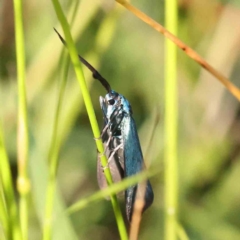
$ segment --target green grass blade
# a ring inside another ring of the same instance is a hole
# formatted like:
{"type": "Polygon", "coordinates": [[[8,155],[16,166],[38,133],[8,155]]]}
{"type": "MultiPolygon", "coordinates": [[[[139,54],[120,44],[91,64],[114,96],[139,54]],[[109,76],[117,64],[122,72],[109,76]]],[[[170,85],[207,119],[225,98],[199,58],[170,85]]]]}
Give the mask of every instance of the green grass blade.
{"type": "Polygon", "coordinates": [[[112,184],[114,185],[109,186],[106,188],[101,190],[86,198],[82,199],[68,208],[67,211],[68,214],[72,214],[82,209],[92,203],[96,201],[100,200],[109,196],[109,195],[118,193],[128,188],[128,187],[145,180],[149,178],[150,177],[155,175],[161,171],[160,168],[153,168],[155,169],[148,170],[127,178],[124,179],[120,182],[112,184]]]}
{"type": "Polygon", "coordinates": [[[63,57],[63,62],[60,69],[63,69],[62,77],[60,85],[59,93],[58,98],[56,110],[54,122],[52,138],[50,147],[48,161],[49,159],[49,174],[48,181],[46,198],[45,215],[43,231],[43,239],[46,240],[51,239],[52,231],[52,218],[54,201],[54,197],[56,189],[56,175],[58,163],[58,159],[60,148],[60,146],[57,139],[58,138],[59,118],[62,104],[63,100],[63,96],[67,80],[67,76],[68,72],[69,64],[70,63],[68,55],[66,55],[66,51],[63,57]]]}
{"type": "Polygon", "coordinates": [[[20,213],[20,218],[21,228],[24,240],[28,240],[28,196],[30,185],[28,175],[28,149],[29,145],[28,141],[28,132],[27,109],[26,97],[25,80],[25,60],[24,37],[23,28],[22,5],[22,0],[14,0],[14,6],[15,28],[16,50],[17,63],[18,83],[18,135],[17,139],[18,153],[18,189],[20,196],[20,207],[19,205],[20,213]]]}
{"type": "Polygon", "coordinates": [[[3,132],[1,126],[0,127],[0,170],[1,182],[3,189],[1,190],[3,190],[1,194],[5,195],[0,197],[5,199],[6,209],[9,219],[8,218],[9,227],[8,225],[9,232],[10,233],[5,235],[10,236],[11,236],[11,239],[17,240],[22,239],[22,236],[20,228],[17,210],[17,206],[14,194],[14,190],[10,168],[9,162],[6,150],[3,136],[3,132]]]}
{"type": "MultiPolygon", "coordinates": [[[[74,45],[72,37],[69,30],[69,26],[58,1],[56,0],[52,0],[55,10],[55,11],[62,26],[67,44],[71,59],[81,90],[87,111],[94,136],[96,140],[97,149],[101,155],[104,151],[103,143],[100,139],[100,131],[97,122],[93,107],[89,93],[84,78],[76,49],[74,45]]],[[[126,230],[124,222],[120,208],[117,200],[116,195],[112,195],[111,200],[119,231],[121,239],[128,239],[126,230]]],[[[107,167],[105,174],[108,184],[112,184],[112,180],[110,171],[107,167]]],[[[101,162],[103,167],[107,165],[107,161],[106,156],[103,155],[101,158],[101,162]]]]}
{"type": "MultiPolygon", "coordinates": [[[[0,233],[2,230],[2,233],[4,237],[4,239],[11,239],[11,233],[10,226],[11,228],[10,221],[8,213],[6,197],[4,191],[3,182],[1,178],[2,175],[0,173],[0,233]]],[[[0,156],[0,162],[2,158],[0,156]]],[[[2,173],[1,169],[0,172],[1,173],[2,173]]],[[[0,154],[1,156],[1,152],[0,154]]],[[[1,233],[0,235],[1,237],[1,233]]]]}
{"type": "MultiPolygon", "coordinates": [[[[46,197],[45,216],[43,228],[43,240],[50,240],[52,235],[53,229],[52,222],[52,218],[54,206],[54,199],[56,188],[56,176],[60,146],[58,143],[58,133],[60,117],[60,114],[62,106],[64,93],[66,84],[70,60],[67,52],[63,49],[62,60],[60,65],[60,69],[62,69],[60,86],[59,91],[57,105],[54,120],[53,131],[49,153],[49,157],[48,158],[50,171],[48,179],[47,192],[46,197]]],[[[73,22],[75,18],[77,9],[78,9],[79,1],[75,1],[73,8],[73,12],[71,22],[73,22]]]]}
{"type": "MultiPolygon", "coordinates": [[[[177,46],[166,38],[165,43],[165,127],[164,125],[165,131],[165,240],[177,240],[177,212],[178,190],[177,182],[178,180],[177,153],[177,142],[178,120],[178,106],[177,83],[177,46]]],[[[177,0],[166,0],[165,11],[165,21],[167,29],[175,35],[177,31],[177,0]]]]}
{"type": "MultiPolygon", "coordinates": [[[[46,165],[42,163],[42,160],[35,156],[41,156],[46,155],[37,147],[35,147],[31,149],[30,167],[33,187],[33,193],[37,209],[37,213],[42,224],[43,225],[46,220],[42,220],[46,217],[41,209],[45,208],[44,202],[46,202],[45,195],[41,194],[46,192],[46,189],[50,187],[47,181],[49,170],[46,165]],[[41,172],[41,175],[38,173],[41,172]]],[[[76,88],[74,84],[70,89],[66,89],[64,94],[68,99],[68,104],[63,105],[61,112],[65,112],[61,116],[58,128],[57,138],[53,137],[56,141],[54,144],[56,149],[60,149],[69,133],[78,115],[82,108],[82,98],[78,88],[76,95],[76,88]]],[[[116,29],[115,26],[116,10],[113,13],[107,16],[101,26],[101,28],[98,32],[95,45],[86,57],[95,66],[99,66],[99,59],[96,54],[96,51],[101,56],[107,49],[114,33],[116,29]],[[98,36],[104,34],[104,38],[98,36]],[[101,42],[103,38],[105,42],[101,42]]],[[[67,215],[56,221],[51,222],[52,226],[52,239],[78,239],[67,215]]],[[[58,193],[56,185],[54,200],[54,211],[52,217],[48,218],[50,221],[54,220],[56,215],[60,215],[66,207],[60,193],[58,193]]],[[[93,81],[91,74],[86,70],[89,85],[90,87],[93,81]]],[[[92,3],[83,6],[81,1],[81,8],[88,9],[92,3]]],[[[71,7],[68,12],[69,19],[71,17],[73,12],[71,7]]],[[[63,48],[56,34],[55,35],[55,41],[59,41],[59,45],[63,48]]],[[[60,63],[62,65],[57,68],[64,71],[64,64],[60,63]]],[[[56,155],[52,152],[47,158],[52,162],[50,156],[56,155]]],[[[86,11],[78,8],[77,13],[86,11]]],[[[90,16],[94,19],[94,14],[90,16]]],[[[82,25],[78,27],[82,29],[82,25]]],[[[91,6],[92,11],[93,6],[91,6]]],[[[60,77],[62,78],[62,73],[60,77]]]]}
{"type": "Polygon", "coordinates": [[[177,234],[179,239],[182,240],[189,240],[189,239],[186,232],[185,233],[185,229],[179,224],[177,224],[177,234]]]}

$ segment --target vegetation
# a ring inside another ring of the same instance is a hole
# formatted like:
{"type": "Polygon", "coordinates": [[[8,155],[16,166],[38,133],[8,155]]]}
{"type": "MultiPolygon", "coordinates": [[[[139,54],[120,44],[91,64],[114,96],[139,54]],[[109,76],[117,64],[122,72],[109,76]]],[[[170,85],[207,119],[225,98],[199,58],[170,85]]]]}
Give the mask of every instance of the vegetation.
{"type": "MultiPolygon", "coordinates": [[[[121,6],[110,1],[82,0],[79,5],[77,1],[61,1],[61,5],[67,18],[77,51],[95,67],[110,83],[113,89],[124,95],[132,105],[133,115],[136,122],[146,165],[150,169],[139,177],[110,188],[113,194],[135,181],[149,176],[155,193],[154,203],[143,215],[140,228],[139,239],[174,239],[178,236],[178,239],[211,240],[240,239],[240,191],[238,185],[240,173],[239,107],[238,100],[224,88],[222,84],[181,51],[177,52],[177,69],[172,64],[172,71],[176,71],[177,79],[177,91],[174,96],[178,102],[172,121],[176,131],[172,142],[177,136],[177,144],[173,154],[178,164],[173,166],[178,175],[176,181],[178,190],[171,184],[177,211],[176,235],[167,234],[164,215],[166,187],[171,174],[165,177],[167,163],[163,158],[170,155],[165,152],[166,131],[164,123],[168,121],[165,114],[169,109],[166,101],[165,86],[166,79],[164,73],[167,62],[164,57],[164,46],[165,38],[121,6]]],[[[58,38],[53,28],[64,34],[52,2],[46,1],[33,2],[28,0],[23,2],[23,29],[21,29],[21,15],[15,15],[21,8],[21,1],[14,0],[15,16],[14,19],[12,2],[5,0],[0,5],[0,57],[0,192],[0,239],[120,239],[124,239],[124,227],[121,227],[121,216],[114,211],[110,201],[104,199],[107,193],[98,189],[96,175],[96,162],[97,156],[96,143],[89,120],[89,114],[84,105],[82,89],[76,80],[75,70],[69,59],[69,55],[58,38]],[[16,61],[16,48],[19,57],[16,61]]],[[[208,62],[239,87],[240,65],[240,50],[239,46],[240,28],[240,5],[238,1],[202,0],[187,1],[181,0],[178,4],[178,37],[189,46],[198,52],[208,62]]],[[[163,1],[133,1],[133,4],[158,22],[170,28],[169,24],[164,24],[168,12],[172,6],[165,6],[163,1]]],[[[100,127],[102,126],[102,114],[99,104],[99,96],[107,94],[100,83],[93,79],[89,70],[83,67],[84,74],[94,110],[100,127]]],[[[124,218],[124,200],[119,200],[120,205],[124,218]]],[[[97,148],[102,151],[100,144],[97,148]]],[[[129,228],[126,222],[127,232],[129,228]]]]}

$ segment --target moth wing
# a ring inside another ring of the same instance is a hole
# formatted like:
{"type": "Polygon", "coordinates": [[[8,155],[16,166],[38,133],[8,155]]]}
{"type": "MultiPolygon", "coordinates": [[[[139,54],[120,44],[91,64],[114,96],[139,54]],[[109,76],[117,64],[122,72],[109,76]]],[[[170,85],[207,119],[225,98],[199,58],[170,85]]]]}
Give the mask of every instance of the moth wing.
{"type": "MultiPolygon", "coordinates": [[[[104,147],[106,156],[109,161],[108,162],[108,166],[111,172],[112,178],[114,183],[117,182],[121,181],[124,175],[124,164],[123,153],[123,149],[121,148],[116,149],[121,143],[120,139],[113,137],[111,137],[109,133],[109,129],[107,129],[102,138],[103,140],[104,147]],[[109,160],[109,158],[113,153],[113,157],[109,160]],[[113,138],[108,142],[109,137],[113,138]]],[[[104,170],[101,164],[100,156],[98,153],[97,168],[97,174],[98,184],[100,189],[103,189],[107,187],[107,182],[104,174],[104,170]]],[[[118,194],[118,195],[122,195],[124,193],[123,192],[118,194]]]]}
{"type": "MultiPolygon", "coordinates": [[[[123,145],[125,164],[125,177],[132,176],[140,172],[145,169],[142,152],[136,127],[134,119],[130,115],[124,117],[122,121],[122,129],[123,145]]],[[[131,221],[132,214],[138,187],[141,184],[137,184],[128,188],[125,192],[126,206],[126,212],[128,220],[131,221]]],[[[143,210],[145,210],[152,204],[154,197],[153,191],[150,183],[147,179],[146,183],[146,187],[143,188],[139,187],[139,191],[145,191],[144,199],[145,203],[143,210]]],[[[140,192],[140,196],[144,194],[140,192]]]]}

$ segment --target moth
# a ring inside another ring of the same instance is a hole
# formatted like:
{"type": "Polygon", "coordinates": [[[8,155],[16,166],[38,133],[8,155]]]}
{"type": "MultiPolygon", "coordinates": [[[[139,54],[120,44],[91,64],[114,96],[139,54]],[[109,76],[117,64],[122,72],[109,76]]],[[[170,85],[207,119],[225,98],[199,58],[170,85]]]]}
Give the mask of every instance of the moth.
{"type": "MultiPolygon", "coordinates": [[[[140,172],[145,169],[144,160],[136,127],[131,106],[127,99],[122,95],[111,89],[110,85],[106,79],[102,77],[100,73],[89,63],[79,55],[80,60],[92,73],[94,78],[100,81],[101,83],[107,91],[106,97],[100,97],[100,105],[102,110],[104,122],[101,135],[105,149],[105,153],[108,160],[108,165],[114,182],[119,182],[124,178],[132,176],[140,172]]],[[[125,191],[125,202],[126,214],[128,221],[131,221],[135,200],[140,196],[144,201],[143,211],[147,209],[152,204],[154,197],[153,189],[148,179],[144,185],[139,183],[129,187],[125,191]]],[[[100,157],[98,154],[97,167],[97,176],[100,189],[107,187],[107,183],[105,177],[103,168],[101,165],[100,157]]],[[[65,46],[66,45],[65,41],[59,33],[54,29],[65,46]]]]}
{"type": "MultiPolygon", "coordinates": [[[[131,106],[127,99],[122,95],[112,90],[107,93],[105,97],[100,97],[100,103],[104,117],[104,124],[102,134],[108,160],[108,165],[110,169],[114,182],[117,182],[126,177],[132,176],[140,172],[145,168],[144,164],[143,157],[135,122],[132,116],[132,111],[131,106]]],[[[152,204],[154,197],[153,190],[148,179],[145,186],[145,189],[138,189],[139,183],[126,189],[125,194],[125,202],[127,219],[131,221],[134,207],[134,203],[137,196],[137,191],[143,191],[138,194],[143,196],[144,204],[143,211],[147,209],[152,204]]],[[[98,159],[98,179],[99,187],[102,188],[106,187],[106,182],[99,158],[98,159]]]]}

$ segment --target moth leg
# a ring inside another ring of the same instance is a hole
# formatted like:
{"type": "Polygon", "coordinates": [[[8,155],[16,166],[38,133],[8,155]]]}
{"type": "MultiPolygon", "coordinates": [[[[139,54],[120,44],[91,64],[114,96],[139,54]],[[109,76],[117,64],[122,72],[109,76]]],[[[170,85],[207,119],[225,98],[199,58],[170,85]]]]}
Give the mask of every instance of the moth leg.
{"type": "Polygon", "coordinates": [[[95,141],[100,140],[103,138],[101,136],[96,138],[95,137],[93,138],[95,141]]]}
{"type": "Polygon", "coordinates": [[[101,135],[101,139],[105,133],[106,133],[108,128],[109,128],[110,124],[111,123],[107,123],[103,129],[101,135]]]}
{"type": "Polygon", "coordinates": [[[108,160],[108,163],[112,160],[114,155],[119,149],[119,148],[123,147],[123,143],[122,143],[118,145],[113,151],[110,156],[108,160]]]}
{"type": "Polygon", "coordinates": [[[100,137],[94,138],[96,137],[93,138],[95,141],[100,140],[102,139],[103,141],[103,137],[106,132],[107,134],[107,129],[109,128],[110,124],[110,122],[106,124],[103,129],[101,133],[100,137]]]}
{"type": "Polygon", "coordinates": [[[107,153],[105,152],[107,151],[111,140],[112,140],[112,136],[111,135],[107,141],[107,142],[105,146],[104,152],[100,154],[99,155],[100,158],[107,153]]]}
{"type": "Polygon", "coordinates": [[[115,154],[119,149],[120,148],[124,145],[122,143],[120,144],[115,148],[111,154],[108,159],[108,164],[104,167],[102,166],[103,171],[107,168],[109,168],[109,164],[110,162],[113,158],[113,157],[115,154]]]}
{"type": "Polygon", "coordinates": [[[109,146],[110,142],[112,139],[112,135],[110,133],[109,140],[108,138],[105,148],[105,152],[106,150],[109,146]]]}
{"type": "Polygon", "coordinates": [[[102,139],[104,134],[105,134],[107,129],[108,129],[109,125],[109,123],[105,125],[104,129],[103,129],[101,134],[100,137],[94,138],[96,137],[92,138],[97,141],[97,140],[101,140],[102,139]]]}
{"type": "Polygon", "coordinates": [[[105,148],[104,149],[103,153],[100,154],[100,152],[98,150],[97,148],[99,158],[104,157],[102,156],[106,155],[107,147],[109,145],[111,138],[109,138],[105,148]]]}

